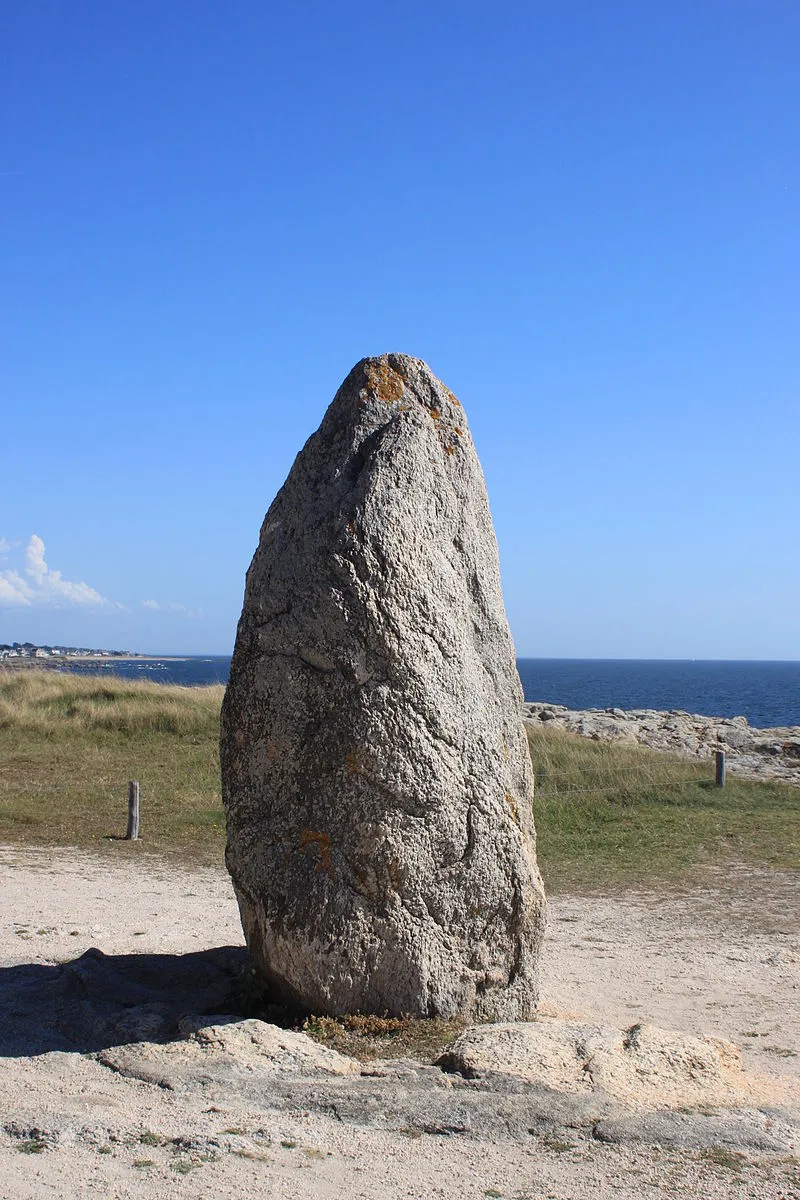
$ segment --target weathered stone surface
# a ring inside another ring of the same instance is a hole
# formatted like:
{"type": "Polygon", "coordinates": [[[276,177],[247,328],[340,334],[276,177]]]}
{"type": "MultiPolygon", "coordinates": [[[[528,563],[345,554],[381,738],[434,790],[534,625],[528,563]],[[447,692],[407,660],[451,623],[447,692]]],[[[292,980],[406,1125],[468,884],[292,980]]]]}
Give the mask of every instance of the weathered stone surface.
{"type": "Polygon", "coordinates": [[[740,1049],[726,1040],[668,1031],[643,1022],[623,1031],[575,1020],[547,1019],[528,1023],[486,1025],[467,1029],[440,1061],[441,1066],[471,1078],[510,1076],[526,1083],[549,1087],[561,1093],[601,1092],[626,1105],[672,1108],[707,1103],[734,1105],[764,1097],[757,1081],[743,1074],[740,1049]]]}
{"type": "Polygon", "coordinates": [[[200,1080],[219,1085],[247,1072],[263,1092],[279,1080],[293,1077],[320,1081],[327,1077],[341,1077],[360,1074],[361,1064],[329,1048],[318,1044],[302,1033],[284,1029],[256,1019],[239,1020],[235,1016],[219,1014],[215,1016],[186,1016],[178,1026],[184,1039],[163,1044],[147,1041],[109,1047],[99,1052],[98,1061],[120,1074],[175,1091],[191,1088],[200,1080]]]}
{"type": "Polygon", "coordinates": [[[461,405],[423,362],[400,354],[362,360],[349,374],[266,515],[251,567],[223,711],[221,753],[228,832],[227,858],[251,955],[281,997],[314,1012],[363,1011],[517,1019],[532,1015],[537,999],[536,968],[544,921],[544,895],[536,864],[530,764],[520,714],[522,695],[500,589],[497,550],[483,478],[461,405]]]}

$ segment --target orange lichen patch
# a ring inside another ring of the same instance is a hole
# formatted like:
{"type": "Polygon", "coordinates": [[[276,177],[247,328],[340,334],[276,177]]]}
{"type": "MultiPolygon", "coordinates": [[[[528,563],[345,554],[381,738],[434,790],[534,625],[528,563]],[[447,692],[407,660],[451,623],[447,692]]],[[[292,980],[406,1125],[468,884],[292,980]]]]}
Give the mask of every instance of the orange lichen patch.
{"type": "Polygon", "coordinates": [[[444,448],[445,453],[449,456],[453,455],[455,452],[455,447],[452,445],[445,445],[444,448]]]}
{"type": "Polygon", "coordinates": [[[390,860],[387,865],[387,875],[391,889],[397,892],[400,890],[400,884],[402,876],[399,860],[395,857],[390,860]]]}
{"type": "Polygon", "coordinates": [[[505,801],[510,811],[515,824],[519,825],[519,816],[517,803],[514,797],[510,792],[506,791],[505,796],[505,801]]]}
{"type": "Polygon", "coordinates": [[[265,751],[268,762],[273,762],[287,753],[287,739],[281,736],[268,737],[265,743],[265,751]]]}
{"type": "Polygon", "coordinates": [[[449,400],[455,405],[461,407],[460,403],[456,396],[446,387],[443,388],[449,400]]]}
{"type": "Polygon", "coordinates": [[[459,427],[454,427],[453,433],[454,432],[459,438],[462,437],[463,430],[459,427]]]}
{"type": "Polygon", "coordinates": [[[318,873],[325,873],[332,877],[331,851],[331,844],[329,835],[325,832],[302,829],[300,837],[300,849],[305,853],[313,850],[318,856],[318,861],[315,868],[318,873]]]}
{"type": "Polygon", "coordinates": [[[352,750],[347,753],[345,760],[345,768],[347,775],[351,776],[358,775],[362,769],[359,752],[356,750],[352,750]]]}
{"type": "Polygon", "coordinates": [[[402,375],[390,366],[385,357],[369,364],[367,375],[368,379],[368,387],[373,390],[379,399],[387,403],[391,403],[400,399],[404,393],[405,385],[402,375]]]}
{"type": "Polygon", "coordinates": [[[441,418],[441,411],[435,407],[430,408],[430,414],[432,418],[436,423],[440,422],[441,418]]]}
{"type": "Polygon", "coordinates": [[[347,523],[346,529],[348,533],[352,535],[355,531],[355,525],[353,521],[347,523]]]}

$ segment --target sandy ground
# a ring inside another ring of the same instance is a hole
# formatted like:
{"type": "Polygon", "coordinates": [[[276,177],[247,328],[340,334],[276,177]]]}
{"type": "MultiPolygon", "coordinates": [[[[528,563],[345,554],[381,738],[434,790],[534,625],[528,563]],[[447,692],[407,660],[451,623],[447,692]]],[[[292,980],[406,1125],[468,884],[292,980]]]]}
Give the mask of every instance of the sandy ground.
{"type": "MultiPolygon", "coordinates": [[[[525,1140],[409,1134],[355,1125],[302,1109],[282,1110],[248,1100],[211,1103],[116,1073],[90,1055],[57,1051],[15,1058],[0,1044],[0,1198],[103,1196],[149,1200],[156,1197],[508,1197],[517,1200],[587,1200],[668,1196],[778,1200],[800,1199],[797,1148],[784,1153],[601,1142],[575,1131],[525,1140]]],[[[666,895],[643,892],[618,897],[557,895],[550,900],[548,938],[542,973],[545,1006],[624,1027],[645,1018],[667,1028],[725,1036],[742,1047],[746,1069],[771,1075],[784,1092],[800,1084],[800,901],[792,874],[742,871],[705,881],[703,889],[666,895]]],[[[128,847],[96,858],[70,851],[0,848],[0,977],[26,965],[68,962],[95,946],[107,954],[184,953],[243,942],[236,907],[227,876],[216,870],[183,871],[143,856],[135,863],[128,847]]]]}

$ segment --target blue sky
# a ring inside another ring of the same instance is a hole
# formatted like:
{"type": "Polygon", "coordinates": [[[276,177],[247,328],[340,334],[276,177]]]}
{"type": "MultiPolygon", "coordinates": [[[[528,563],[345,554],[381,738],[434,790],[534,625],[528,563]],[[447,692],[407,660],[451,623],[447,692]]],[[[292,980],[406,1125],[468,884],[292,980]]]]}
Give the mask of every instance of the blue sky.
{"type": "Polygon", "coordinates": [[[800,9],[794,0],[522,3],[364,2],[110,4],[40,0],[2,6],[0,41],[0,638],[102,645],[165,652],[229,652],[262,516],[345,374],[359,357],[396,349],[424,358],[464,403],[486,475],[500,548],[506,603],[519,654],[536,656],[798,658],[800,385],[800,9]]]}

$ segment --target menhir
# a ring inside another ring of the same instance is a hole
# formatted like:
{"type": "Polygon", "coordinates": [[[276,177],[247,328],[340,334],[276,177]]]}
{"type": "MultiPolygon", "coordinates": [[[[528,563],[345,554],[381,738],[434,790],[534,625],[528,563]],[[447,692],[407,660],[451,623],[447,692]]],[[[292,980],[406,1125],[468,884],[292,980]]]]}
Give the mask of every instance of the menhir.
{"type": "Polygon", "coordinates": [[[228,836],[226,857],[251,955],[281,1001],[318,1014],[379,1013],[522,1020],[531,1016],[537,1004],[537,967],[546,905],[535,856],[532,773],[520,715],[522,695],[500,588],[497,548],[482,473],[461,404],[420,359],[392,354],[363,360],[350,372],[266,515],[249,573],[222,719],[221,758],[228,836]]]}

